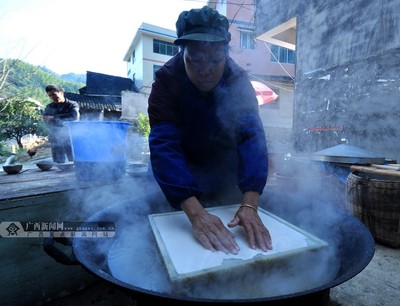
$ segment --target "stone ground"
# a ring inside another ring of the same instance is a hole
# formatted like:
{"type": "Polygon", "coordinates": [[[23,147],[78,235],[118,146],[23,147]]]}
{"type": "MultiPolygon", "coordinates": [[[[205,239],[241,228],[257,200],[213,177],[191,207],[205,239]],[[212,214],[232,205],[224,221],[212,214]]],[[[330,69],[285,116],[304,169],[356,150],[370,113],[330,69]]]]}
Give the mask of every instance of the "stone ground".
{"type": "Polygon", "coordinates": [[[376,244],[375,254],[368,266],[360,273],[348,281],[336,287],[332,288],[330,294],[332,306],[396,306],[400,305],[400,249],[398,249],[376,244]]]}

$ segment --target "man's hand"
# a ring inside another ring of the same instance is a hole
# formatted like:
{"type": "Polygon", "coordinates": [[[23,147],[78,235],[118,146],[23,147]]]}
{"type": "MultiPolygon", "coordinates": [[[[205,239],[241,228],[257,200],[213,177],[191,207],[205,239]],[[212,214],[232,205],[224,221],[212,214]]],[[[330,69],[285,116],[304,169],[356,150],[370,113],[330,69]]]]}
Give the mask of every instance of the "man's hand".
{"type": "Polygon", "coordinates": [[[272,240],[270,234],[268,230],[264,225],[262,221],[257,212],[257,208],[251,208],[247,206],[241,206],[238,210],[233,219],[228,223],[228,227],[232,228],[239,225],[243,226],[245,233],[249,246],[253,249],[259,248],[265,252],[272,249],[272,240]]]}
{"type": "Polygon", "coordinates": [[[190,197],[181,204],[181,207],[185,212],[192,224],[193,233],[195,237],[203,246],[205,248],[212,251],[221,251],[227,254],[230,253],[237,254],[240,249],[234,238],[234,236],[224,225],[218,217],[207,212],[195,197],[190,197]]]}
{"type": "Polygon", "coordinates": [[[201,213],[196,215],[192,218],[192,226],[194,235],[197,240],[207,249],[213,251],[221,251],[227,254],[230,253],[236,255],[240,249],[234,238],[234,234],[229,231],[223,224],[221,220],[216,216],[211,214],[204,210],[205,211],[201,213]]]}

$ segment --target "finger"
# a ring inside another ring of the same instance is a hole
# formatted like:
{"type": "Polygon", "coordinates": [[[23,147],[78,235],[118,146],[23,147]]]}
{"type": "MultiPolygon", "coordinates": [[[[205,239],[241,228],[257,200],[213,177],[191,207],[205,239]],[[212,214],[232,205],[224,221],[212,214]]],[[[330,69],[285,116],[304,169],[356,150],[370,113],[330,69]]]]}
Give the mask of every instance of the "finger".
{"type": "Polygon", "coordinates": [[[214,238],[215,237],[218,241],[213,244],[215,248],[222,251],[226,250],[230,253],[235,254],[237,254],[240,249],[234,238],[236,236],[226,228],[220,219],[217,220],[219,221],[214,224],[215,226],[211,232],[210,231],[210,235],[211,233],[215,236],[208,236],[212,238],[214,238]]]}
{"type": "MultiPolygon", "coordinates": [[[[202,244],[202,246],[208,250],[215,252],[216,251],[221,251],[225,253],[226,254],[230,253],[235,254],[237,254],[237,249],[235,245],[235,241],[233,244],[226,240],[226,238],[221,236],[219,237],[210,232],[211,233],[200,233],[196,234],[196,237],[198,241],[202,244]]],[[[231,235],[229,235],[231,239],[233,239],[231,235]]]]}
{"type": "Polygon", "coordinates": [[[206,218],[197,218],[195,223],[193,223],[194,231],[196,233],[195,236],[206,249],[211,250],[216,250],[221,251],[227,254],[228,253],[237,254],[239,247],[236,242],[233,235],[224,225],[220,219],[215,217],[211,215],[207,215],[206,218]]]}
{"type": "Polygon", "coordinates": [[[213,251],[221,251],[228,255],[229,251],[223,244],[222,244],[220,240],[217,236],[210,232],[211,233],[205,234],[205,233],[199,236],[199,240],[206,249],[213,251]]]}
{"type": "Polygon", "coordinates": [[[223,239],[221,240],[216,237],[210,239],[211,244],[213,245],[216,250],[224,252],[226,254],[230,253],[230,250],[223,245],[225,244],[221,243],[225,241],[223,239]]]}
{"type": "Polygon", "coordinates": [[[256,249],[256,241],[255,237],[254,230],[251,225],[245,225],[244,227],[246,238],[251,249],[256,249]]]}
{"type": "Polygon", "coordinates": [[[269,250],[272,250],[272,242],[271,237],[268,230],[265,228],[263,228],[255,233],[255,235],[258,247],[265,252],[269,250]]]}
{"type": "Polygon", "coordinates": [[[228,224],[228,227],[232,228],[236,226],[240,225],[240,219],[238,215],[236,213],[234,217],[228,224]]]}
{"type": "Polygon", "coordinates": [[[205,249],[209,250],[214,252],[217,251],[214,247],[209,238],[203,233],[200,233],[195,235],[196,238],[205,249]]]}
{"type": "Polygon", "coordinates": [[[230,231],[226,230],[226,232],[223,236],[219,236],[218,239],[219,243],[232,254],[234,254],[236,255],[240,249],[234,238],[234,233],[233,235],[230,231]]]}

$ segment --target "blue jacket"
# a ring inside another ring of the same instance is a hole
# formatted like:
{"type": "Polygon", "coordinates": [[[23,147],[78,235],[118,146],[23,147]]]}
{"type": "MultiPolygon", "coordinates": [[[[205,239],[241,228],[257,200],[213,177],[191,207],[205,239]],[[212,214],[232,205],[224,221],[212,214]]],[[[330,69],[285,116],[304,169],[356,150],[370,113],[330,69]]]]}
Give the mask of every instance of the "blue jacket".
{"type": "Polygon", "coordinates": [[[235,185],[242,191],[256,191],[261,194],[266,184],[268,172],[268,158],[266,140],[262,122],[259,116],[258,105],[254,90],[245,71],[236,64],[231,58],[227,59],[223,76],[220,82],[212,92],[205,94],[197,90],[188,78],[184,66],[181,51],[156,72],[156,76],[149,99],[148,111],[151,129],[149,139],[151,162],[154,176],[170,204],[178,209],[182,201],[192,196],[200,198],[204,194],[212,193],[229,185],[235,185]]]}

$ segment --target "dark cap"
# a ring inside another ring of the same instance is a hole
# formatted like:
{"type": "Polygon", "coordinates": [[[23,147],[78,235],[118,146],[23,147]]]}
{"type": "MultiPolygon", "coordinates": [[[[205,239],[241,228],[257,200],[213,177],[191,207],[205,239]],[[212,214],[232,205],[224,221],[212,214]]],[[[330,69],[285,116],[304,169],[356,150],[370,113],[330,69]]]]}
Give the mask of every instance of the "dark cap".
{"type": "Polygon", "coordinates": [[[177,35],[178,39],[174,40],[174,44],[179,45],[184,44],[184,41],[196,41],[219,42],[223,42],[228,44],[231,39],[231,35],[228,30],[229,28],[229,23],[227,18],[219,13],[218,11],[207,6],[200,9],[192,9],[189,11],[185,11],[181,12],[176,23],[177,35]]]}

